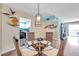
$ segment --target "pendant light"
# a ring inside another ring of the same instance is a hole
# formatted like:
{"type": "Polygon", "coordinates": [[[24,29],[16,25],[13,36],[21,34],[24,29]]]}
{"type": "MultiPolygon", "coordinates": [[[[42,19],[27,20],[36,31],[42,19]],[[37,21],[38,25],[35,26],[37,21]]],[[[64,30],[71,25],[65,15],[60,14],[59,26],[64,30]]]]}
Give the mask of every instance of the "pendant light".
{"type": "Polygon", "coordinates": [[[36,16],[35,17],[35,26],[40,27],[41,25],[41,16],[39,12],[39,2],[38,4],[38,12],[36,16]]]}

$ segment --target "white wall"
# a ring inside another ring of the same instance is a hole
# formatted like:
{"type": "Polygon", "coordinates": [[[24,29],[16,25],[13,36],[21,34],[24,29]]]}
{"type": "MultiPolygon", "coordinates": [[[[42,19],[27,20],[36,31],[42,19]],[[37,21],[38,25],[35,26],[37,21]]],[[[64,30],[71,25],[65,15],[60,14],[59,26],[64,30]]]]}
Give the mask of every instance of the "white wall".
{"type": "MultiPolygon", "coordinates": [[[[2,26],[2,21],[1,12],[0,14],[0,53],[2,50],[2,27],[1,24],[2,26]]],[[[1,3],[0,5],[0,13],[2,9],[1,7],[1,3]]]]}
{"type": "Polygon", "coordinates": [[[53,32],[54,33],[53,36],[54,39],[58,40],[56,44],[57,47],[59,47],[60,41],[59,37],[60,39],[60,22],[58,21],[43,21],[43,18],[42,21],[42,26],[40,27],[35,27],[35,19],[33,19],[32,21],[32,25],[31,28],[32,26],[32,31],[35,32],[35,38],[40,37],[41,37],[45,38],[46,36],[46,32],[53,32]],[[46,28],[48,29],[44,29],[45,26],[49,24],[53,24],[52,23],[57,25],[57,28],[51,29],[46,28]]]}
{"type": "Polygon", "coordinates": [[[53,32],[53,38],[54,38],[58,39],[59,35],[58,30],[59,30],[58,21],[42,21],[42,26],[41,27],[37,27],[33,26],[32,31],[34,31],[37,39],[37,37],[42,37],[45,38],[46,34],[45,36],[46,32],[53,32]],[[46,28],[47,29],[43,28],[47,25],[50,25],[48,24],[53,24],[57,25],[57,28],[52,29],[46,28]]]}
{"type": "MultiPolygon", "coordinates": [[[[19,39],[19,27],[12,27],[12,26],[8,25],[8,22],[10,20],[8,16],[5,15],[2,15],[2,51],[6,51],[6,50],[9,50],[14,48],[14,43],[13,43],[13,36],[16,36],[19,39]]],[[[17,15],[17,17],[25,17],[25,18],[31,18],[31,15],[28,14],[28,15],[25,13],[19,10],[16,10],[14,9],[16,11],[16,14],[15,15],[17,15]],[[30,16],[30,17],[29,17],[30,16]]],[[[7,12],[10,13],[9,8],[6,6],[5,5],[2,5],[2,12],[7,12]]],[[[13,9],[13,8],[12,8],[13,9]]]]}

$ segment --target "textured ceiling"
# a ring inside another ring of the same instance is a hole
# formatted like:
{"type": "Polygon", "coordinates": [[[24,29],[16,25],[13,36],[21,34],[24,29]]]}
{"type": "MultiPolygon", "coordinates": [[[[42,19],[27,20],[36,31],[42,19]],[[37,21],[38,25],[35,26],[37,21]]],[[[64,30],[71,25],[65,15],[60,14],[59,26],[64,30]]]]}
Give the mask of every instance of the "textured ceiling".
{"type": "MultiPolygon", "coordinates": [[[[63,19],[78,19],[79,17],[79,3],[40,3],[40,13],[42,16],[55,15],[62,18],[63,19]]],[[[6,5],[10,7],[11,7],[22,10],[22,11],[27,12],[33,15],[36,15],[37,13],[37,4],[35,3],[17,3],[11,4],[13,3],[6,3],[8,4],[4,4],[6,5]]]]}

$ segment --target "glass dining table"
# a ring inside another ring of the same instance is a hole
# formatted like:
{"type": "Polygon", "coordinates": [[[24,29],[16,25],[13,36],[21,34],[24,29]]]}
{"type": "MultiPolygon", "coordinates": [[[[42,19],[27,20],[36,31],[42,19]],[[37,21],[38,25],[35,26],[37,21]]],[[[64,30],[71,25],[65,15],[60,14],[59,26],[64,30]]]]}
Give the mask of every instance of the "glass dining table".
{"type": "Polygon", "coordinates": [[[51,42],[43,39],[44,38],[37,38],[34,42],[33,40],[33,44],[32,41],[28,41],[28,47],[25,48],[26,51],[28,48],[29,51],[26,52],[28,52],[27,55],[30,54],[28,55],[39,56],[49,56],[47,55],[51,56],[56,55],[58,51],[59,50],[55,47],[53,46],[55,45],[51,45],[51,42]],[[32,53],[30,51],[35,52],[31,54],[32,53]],[[30,53],[29,54],[29,52],[30,52],[30,53]],[[26,49],[26,48],[27,48],[27,49],[26,49]]]}

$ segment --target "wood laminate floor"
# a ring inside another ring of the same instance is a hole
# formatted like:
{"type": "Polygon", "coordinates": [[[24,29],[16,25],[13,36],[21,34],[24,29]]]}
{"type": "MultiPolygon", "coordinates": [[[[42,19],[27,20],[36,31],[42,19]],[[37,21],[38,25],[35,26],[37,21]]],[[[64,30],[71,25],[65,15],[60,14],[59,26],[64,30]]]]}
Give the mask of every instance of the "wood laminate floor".
{"type": "Polygon", "coordinates": [[[67,56],[79,56],[79,37],[68,37],[67,43],[64,51],[64,55],[67,56]]]}

